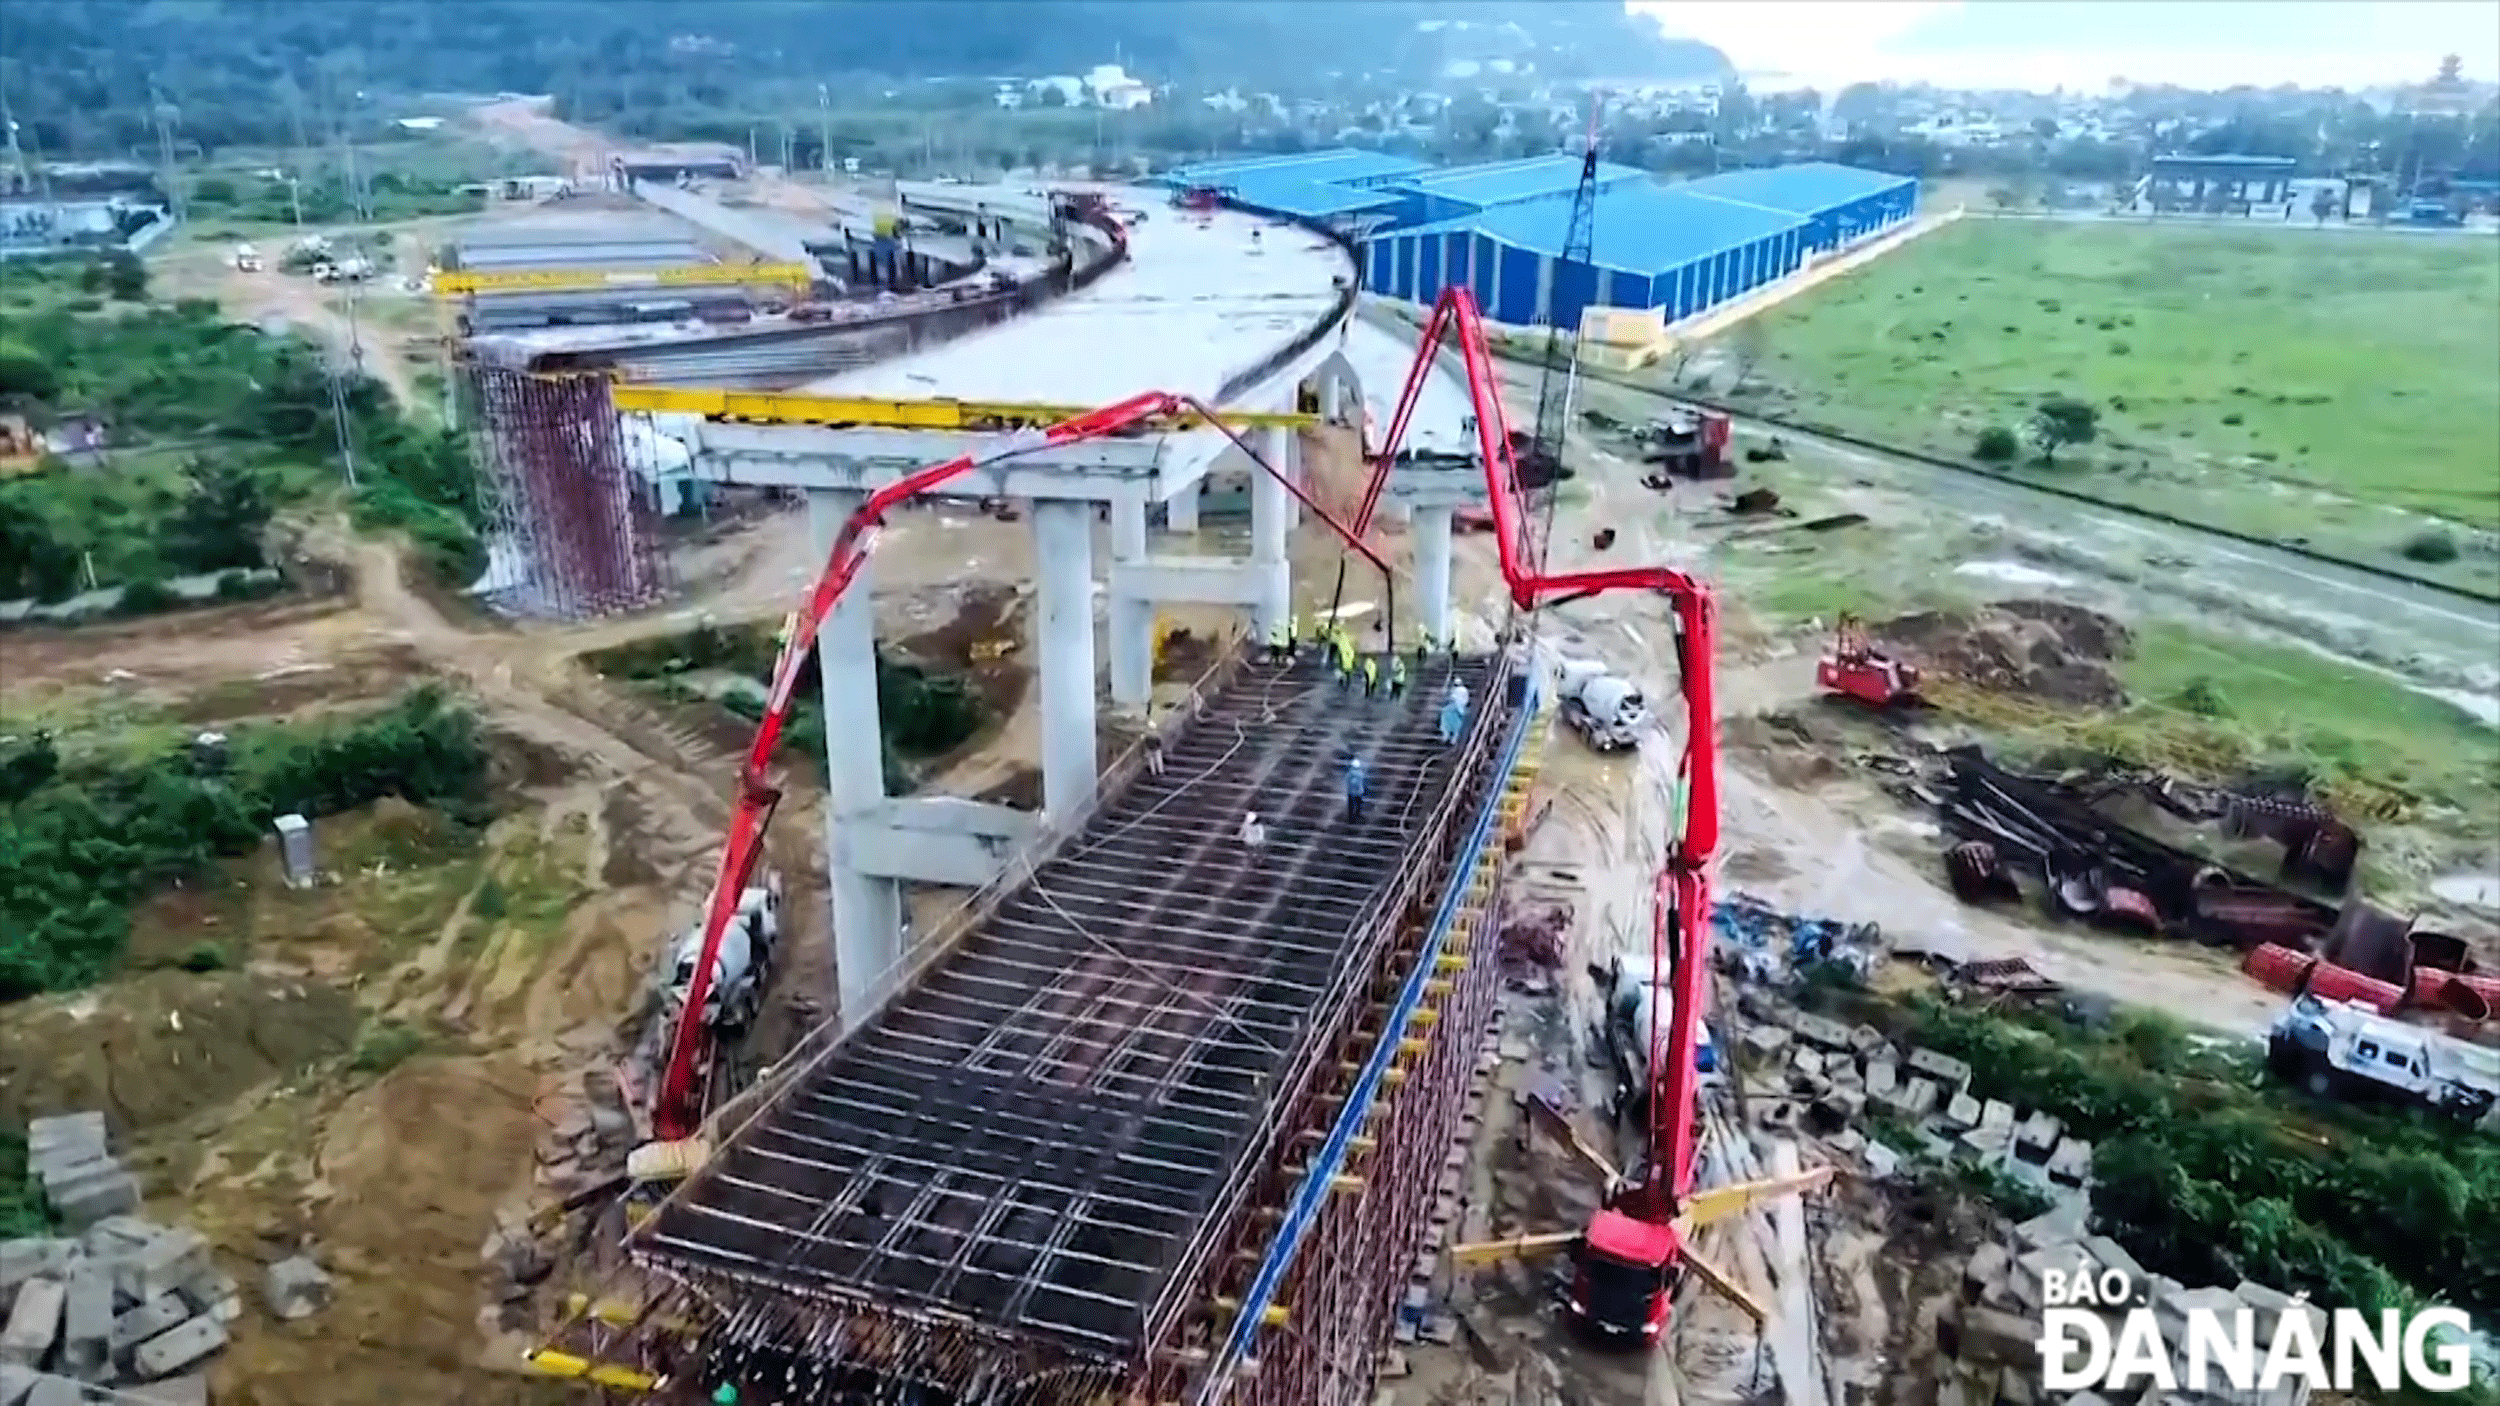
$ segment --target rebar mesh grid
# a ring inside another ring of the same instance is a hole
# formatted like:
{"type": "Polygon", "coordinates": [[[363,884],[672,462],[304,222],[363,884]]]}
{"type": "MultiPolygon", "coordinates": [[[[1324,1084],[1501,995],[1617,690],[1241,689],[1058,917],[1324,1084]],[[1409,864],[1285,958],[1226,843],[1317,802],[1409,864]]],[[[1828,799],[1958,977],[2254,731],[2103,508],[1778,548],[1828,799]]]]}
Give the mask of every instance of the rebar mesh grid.
{"type": "Polygon", "coordinates": [[[488,570],[480,592],[513,612],[578,620],[641,608],[665,594],[671,573],[647,467],[631,463],[605,378],[591,375],[550,376],[504,367],[473,364],[468,370],[480,466],[491,514],[487,531],[488,570]]]}
{"type": "Polygon", "coordinates": [[[1443,814],[1463,752],[1440,746],[1433,718],[1454,669],[1485,699],[1493,662],[1468,658],[1427,667],[1407,699],[1362,699],[1331,684],[1315,664],[1244,672],[1169,749],[1164,776],[1136,780],[937,969],[740,1133],[632,1245],[637,1261],[727,1305],[705,1353],[816,1373],[871,1361],[888,1376],[934,1383],[961,1400],[1008,1401],[1057,1381],[1044,1399],[1078,1399],[1147,1355],[1150,1315],[1178,1287],[1173,1279],[1273,1118],[1276,1083],[1340,1035],[1314,1019],[1354,982],[1370,986],[1380,930],[1361,921],[1422,855],[1420,821],[1443,814]],[[1372,773],[1371,812],[1359,826],[1344,820],[1341,761],[1359,751],[1372,773]],[[1269,828],[1265,851],[1249,854],[1238,839],[1242,813],[1256,810],[1269,828]]]}

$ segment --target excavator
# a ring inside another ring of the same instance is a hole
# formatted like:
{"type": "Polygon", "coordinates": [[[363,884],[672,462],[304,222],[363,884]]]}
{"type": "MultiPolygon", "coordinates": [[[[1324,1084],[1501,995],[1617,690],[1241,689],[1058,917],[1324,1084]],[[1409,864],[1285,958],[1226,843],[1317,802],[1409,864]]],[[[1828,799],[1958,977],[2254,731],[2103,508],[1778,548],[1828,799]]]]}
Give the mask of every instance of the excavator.
{"type": "MultiPolygon", "coordinates": [[[[1683,572],[1662,566],[1547,572],[1545,537],[1532,529],[1511,431],[1477,304],[1468,288],[1445,288],[1434,305],[1383,446],[1366,456],[1373,469],[1353,525],[1340,522],[1194,397],[1152,391],[913,473],[872,494],[839,529],[822,573],[784,640],[756,734],[742,767],[729,831],[701,926],[702,943],[652,1105],[652,1124],[662,1140],[688,1139],[698,1130],[711,1027],[702,1019],[720,947],[756,871],[779,795],[767,768],[789,718],[802,666],[827,618],[860,573],[893,507],[962,476],[1026,454],[1107,436],[1151,432],[1158,423],[1194,416],[1221,429],[1260,471],[1270,474],[1386,579],[1392,568],[1368,537],[1392,467],[1446,336],[1455,340],[1466,372],[1499,569],[1512,604],[1521,615],[1619,590],[1660,594],[1670,602],[1688,736],[1677,788],[1677,824],[1655,884],[1652,965],[1670,989],[1652,1002],[1649,1068],[1659,1083],[1650,1105],[1648,1154],[1634,1175],[1619,1174],[1600,1156],[1592,1161],[1608,1182],[1603,1207],[1583,1231],[1504,1242],[1506,1252],[1568,1245],[1578,1257],[1574,1315],[1600,1330],[1655,1345],[1686,1266],[1758,1318],[1764,1313],[1729,1277],[1691,1252],[1694,1231],[1765,1199],[1818,1186],[1830,1172],[1696,1192],[1698,1037],[1710,920],[1708,871],[1717,843],[1719,811],[1712,658],[1716,608],[1705,584],[1683,572]]],[[[1463,1258],[1480,1257],[1479,1247],[1460,1247],[1463,1258]]]]}

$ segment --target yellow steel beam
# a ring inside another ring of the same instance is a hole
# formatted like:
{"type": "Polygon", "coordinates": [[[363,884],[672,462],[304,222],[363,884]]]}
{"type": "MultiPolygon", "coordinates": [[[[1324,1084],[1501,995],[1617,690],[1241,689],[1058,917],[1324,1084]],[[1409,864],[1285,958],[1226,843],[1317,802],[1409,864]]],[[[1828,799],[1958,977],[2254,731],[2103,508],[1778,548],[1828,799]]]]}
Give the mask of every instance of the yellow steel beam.
{"type": "Polygon", "coordinates": [[[566,268],[505,270],[443,270],[432,275],[432,292],[439,297],[471,296],[482,293],[586,291],[616,289],[780,285],[805,294],[815,281],[817,271],[800,262],[698,265],[655,269],[566,268]]]}
{"type": "Polygon", "coordinates": [[[564,1379],[581,1380],[616,1390],[648,1393],[658,1388],[659,1379],[651,1374],[617,1364],[598,1362],[573,1354],[547,1349],[540,1349],[525,1354],[525,1364],[540,1374],[564,1379]]]}
{"type": "MultiPolygon", "coordinates": [[[[619,411],[685,415],[730,421],[980,432],[1024,425],[1047,426],[1100,408],[1015,402],[978,402],[949,399],[891,400],[697,388],[618,384],[612,395],[619,411]]],[[[1319,423],[1315,414],[1222,411],[1218,417],[1231,428],[1308,428],[1319,423]]],[[[1162,430],[1193,428],[1206,422],[1192,413],[1152,422],[1151,429],[1162,430]]]]}

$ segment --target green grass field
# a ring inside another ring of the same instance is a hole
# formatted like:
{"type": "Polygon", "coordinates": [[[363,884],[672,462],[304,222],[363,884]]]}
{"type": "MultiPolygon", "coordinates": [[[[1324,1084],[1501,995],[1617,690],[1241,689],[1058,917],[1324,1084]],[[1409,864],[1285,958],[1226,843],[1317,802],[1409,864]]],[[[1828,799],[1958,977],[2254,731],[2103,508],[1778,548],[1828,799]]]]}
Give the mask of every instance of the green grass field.
{"type": "Polygon", "coordinates": [[[2500,559],[2486,535],[2500,530],[2500,245],[2489,238],[1967,219],[1762,316],[1753,401],[1767,411],[1901,445],[1967,457],[1983,428],[2022,430],[2043,398],[2069,396],[2099,408],[2098,440],[2062,451],[2054,467],[2023,463],[2009,470],[2084,491],[2443,580],[2500,588],[2500,559]],[[2442,534],[2459,550],[2449,561],[2421,541],[2442,534]]]}

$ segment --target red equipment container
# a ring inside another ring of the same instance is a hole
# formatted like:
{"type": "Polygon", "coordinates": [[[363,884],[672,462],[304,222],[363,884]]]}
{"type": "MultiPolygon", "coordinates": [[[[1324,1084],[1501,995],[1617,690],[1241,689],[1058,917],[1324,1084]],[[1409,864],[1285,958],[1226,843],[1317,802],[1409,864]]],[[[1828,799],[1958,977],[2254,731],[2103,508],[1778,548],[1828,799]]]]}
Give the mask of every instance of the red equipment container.
{"type": "Polygon", "coordinates": [[[2483,999],[2488,1010],[2500,1015],[2500,976],[2473,975],[2452,977],[2452,984],[2470,989],[2483,999]]]}
{"type": "Polygon", "coordinates": [[[2328,962],[2319,961],[2310,970],[2307,993],[2323,1000],[2356,1002],[2368,1006],[2382,1014],[2390,1014],[2402,1006],[2406,995],[2404,988],[2328,962]]]}
{"type": "Polygon", "coordinates": [[[2287,995],[2298,991],[2318,959],[2314,955],[2269,942],[2251,949],[2243,962],[2243,971],[2270,990],[2287,995]]]}

